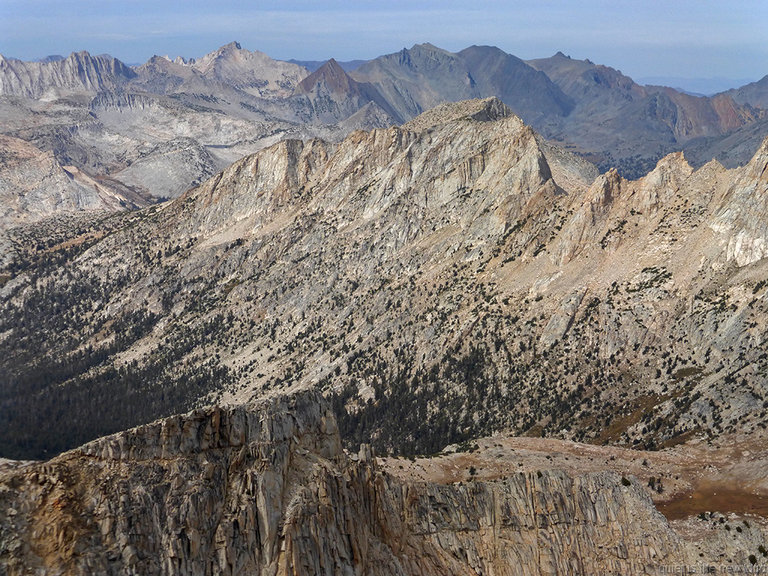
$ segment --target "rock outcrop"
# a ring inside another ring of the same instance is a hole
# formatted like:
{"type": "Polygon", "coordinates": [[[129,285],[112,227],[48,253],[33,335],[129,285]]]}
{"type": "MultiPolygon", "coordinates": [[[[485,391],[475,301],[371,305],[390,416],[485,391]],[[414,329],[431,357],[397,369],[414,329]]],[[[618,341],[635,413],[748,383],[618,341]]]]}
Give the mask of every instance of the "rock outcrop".
{"type": "Polygon", "coordinates": [[[47,462],[8,466],[0,475],[0,574],[260,574],[283,575],[347,574],[377,575],[478,574],[648,574],[683,560],[684,546],[637,482],[607,471],[574,476],[558,471],[518,474],[497,481],[444,485],[401,481],[381,471],[366,446],[350,458],[342,451],[335,420],[329,407],[316,392],[282,396],[244,407],[199,409],[95,441],[47,462]]]}

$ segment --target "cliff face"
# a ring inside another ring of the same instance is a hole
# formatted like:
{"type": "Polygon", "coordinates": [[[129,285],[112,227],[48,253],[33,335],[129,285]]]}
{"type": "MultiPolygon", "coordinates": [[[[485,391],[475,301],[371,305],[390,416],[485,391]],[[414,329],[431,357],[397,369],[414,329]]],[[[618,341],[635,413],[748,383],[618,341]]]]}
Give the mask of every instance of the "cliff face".
{"type": "Polygon", "coordinates": [[[313,487],[312,479],[342,468],[342,454],[334,421],[327,408],[312,394],[265,402],[255,410],[214,408],[168,419],[90,443],[45,464],[30,466],[5,476],[2,481],[2,538],[0,562],[9,574],[33,572],[40,567],[52,573],[206,574],[211,572],[233,574],[268,568],[274,574],[282,553],[284,515],[303,486],[313,487]]]}
{"type": "Polygon", "coordinates": [[[636,482],[627,482],[611,471],[572,477],[557,471],[514,475],[499,481],[446,485],[400,481],[378,469],[369,449],[349,458],[341,449],[336,423],[328,406],[317,393],[307,392],[237,408],[211,408],[177,416],[98,440],[44,463],[20,465],[0,473],[0,574],[293,574],[462,574],[649,573],[660,565],[678,562],[683,556],[682,543],[636,482]]]}
{"type": "Polygon", "coordinates": [[[65,59],[49,62],[26,62],[0,57],[0,95],[12,95],[30,98],[39,98],[61,93],[76,92],[97,92],[103,90],[113,90],[137,75],[132,70],[117,59],[105,55],[92,56],[87,52],[83,51],[71,54],[65,59]]]}

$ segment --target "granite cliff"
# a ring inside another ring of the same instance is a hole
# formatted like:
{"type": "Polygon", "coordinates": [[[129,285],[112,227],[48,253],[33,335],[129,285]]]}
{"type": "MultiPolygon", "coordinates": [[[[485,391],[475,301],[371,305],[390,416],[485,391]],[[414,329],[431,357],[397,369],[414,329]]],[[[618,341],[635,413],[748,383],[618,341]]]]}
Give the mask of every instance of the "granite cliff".
{"type": "MultiPolygon", "coordinates": [[[[342,450],[334,415],[318,393],[306,392],[233,408],[212,407],[173,417],[94,441],[45,463],[16,464],[0,470],[0,574],[266,574],[277,575],[356,574],[366,575],[491,574],[657,574],[687,563],[726,562],[723,556],[697,555],[657,511],[639,482],[607,471],[574,475],[555,470],[515,474],[493,481],[442,484],[402,480],[381,469],[367,446],[351,457],[342,450]]],[[[726,559],[747,564],[745,553],[726,559]]]]}

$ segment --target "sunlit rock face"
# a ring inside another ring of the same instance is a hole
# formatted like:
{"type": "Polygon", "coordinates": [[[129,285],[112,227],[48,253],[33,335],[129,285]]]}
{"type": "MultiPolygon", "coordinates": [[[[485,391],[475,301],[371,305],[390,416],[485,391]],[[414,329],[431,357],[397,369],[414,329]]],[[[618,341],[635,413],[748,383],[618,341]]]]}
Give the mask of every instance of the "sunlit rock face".
{"type": "Polygon", "coordinates": [[[368,448],[351,458],[342,451],[334,417],[320,394],[303,393],[236,408],[211,408],[176,416],[95,441],[45,463],[23,465],[0,474],[0,565],[7,574],[45,573],[228,574],[318,574],[322,573],[379,574],[529,574],[603,571],[638,574],[681,557],[681,543],[639,485],[608,472],[573,477],[563,473],[519,474],[499,481],[449,485],[403,482],[380,472],[368,448]]]}

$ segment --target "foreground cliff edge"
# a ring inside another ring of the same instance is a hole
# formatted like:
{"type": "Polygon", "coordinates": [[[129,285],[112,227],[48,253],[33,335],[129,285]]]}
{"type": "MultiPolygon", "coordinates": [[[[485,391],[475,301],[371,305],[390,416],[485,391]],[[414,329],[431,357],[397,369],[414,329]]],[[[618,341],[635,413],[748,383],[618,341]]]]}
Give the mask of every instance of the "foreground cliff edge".
{"type": "MultiPolygon", "coordinates": [[[[354,457],[342,450],[336,422],[329,405],[318,392],[308,391],[232,408],[213,407],[172,417],[88,443],[47,462],[16,465],[0,473],[0,574],[343,574],[656,574],[685,566],[727,562],[755,568],[743,546],[731,557],[708,557],[713,547],[696,547],[676,533],[656,509],[644,488],[635,480],[608,470],[577,475],[555,470],[513,474],[495,481],[440,484],[402,480],[381,469],[366,446],[354,457]]],[[[756,528],[737,531],[744,543],[754,539],[756,528]]]]}

